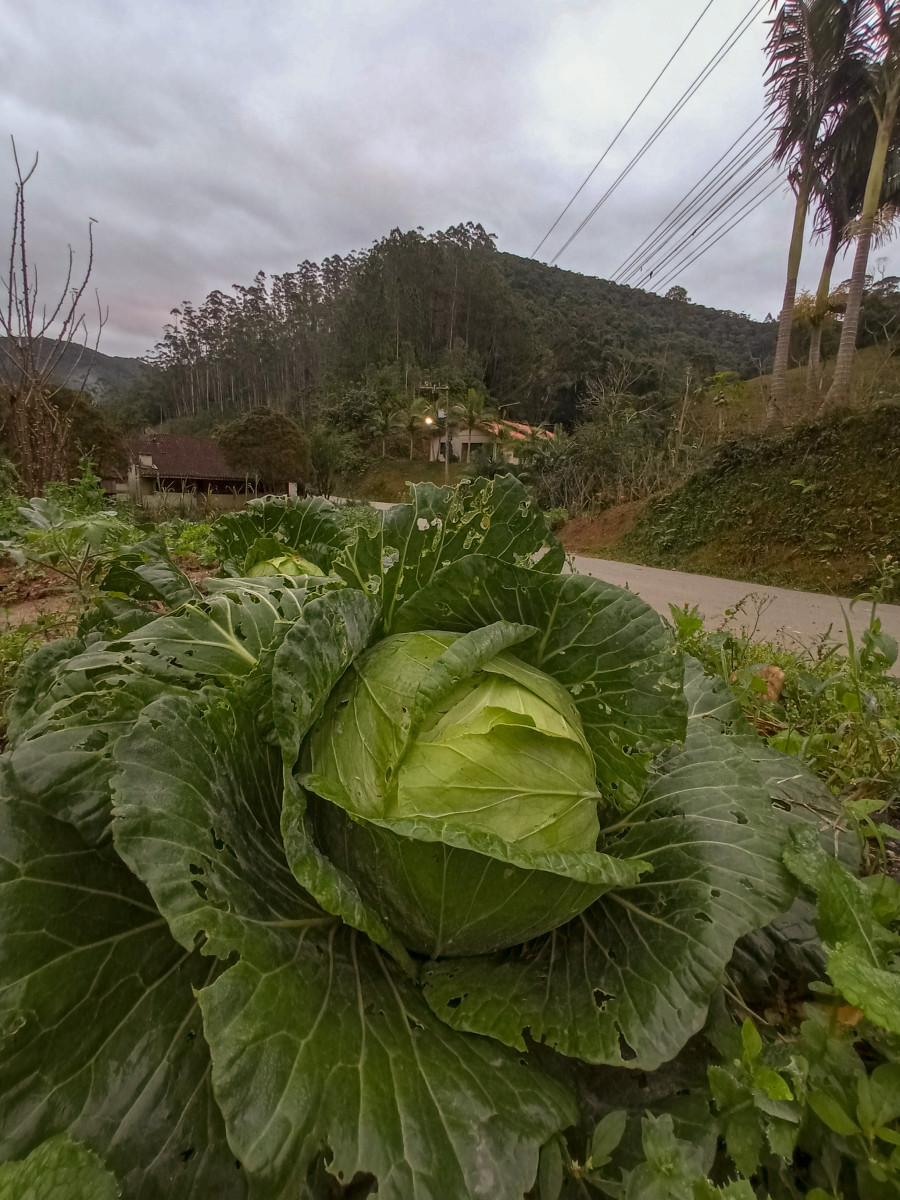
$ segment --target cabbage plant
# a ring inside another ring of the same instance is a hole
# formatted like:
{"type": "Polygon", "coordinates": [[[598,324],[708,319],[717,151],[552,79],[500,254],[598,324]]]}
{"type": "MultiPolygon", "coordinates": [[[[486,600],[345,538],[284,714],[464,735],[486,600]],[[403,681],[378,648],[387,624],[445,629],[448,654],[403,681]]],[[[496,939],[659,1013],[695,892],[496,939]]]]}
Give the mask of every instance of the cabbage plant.
{"type": "MultiPolygon", "coordinates": [[[[746,732],[693,662],[685,663],[664,623],[632,592],[562,571],[564,552],[519,484],[508,477],[449,489],[418,485],[409,503],[383,513],[379,530],[342,546],[337,516],[326,576],[212,579],[201,598],[162,555],[125,563],[117,575],[116,610],[94,606],[77,637],[47,644],[25,665],[12,710],[0,809],[0,1160],[23,1161],[49,1139],[67,1136],[100,1158],[127,1198],[316,1197],[377,1193],[381,1200],[514,1200],[534,1186],[541,1147],[576,1124],[591,1066],[650,1071],[671,1060],[701,1027],[738,938],[770,922],[792,902],[792,886],[782,866],[788,770],[746,732]],[[161,614],[138,594],[149,578],[173,611],[161,614]]],[[[244,540],[269,536],[260,505],[244,540]]]]}

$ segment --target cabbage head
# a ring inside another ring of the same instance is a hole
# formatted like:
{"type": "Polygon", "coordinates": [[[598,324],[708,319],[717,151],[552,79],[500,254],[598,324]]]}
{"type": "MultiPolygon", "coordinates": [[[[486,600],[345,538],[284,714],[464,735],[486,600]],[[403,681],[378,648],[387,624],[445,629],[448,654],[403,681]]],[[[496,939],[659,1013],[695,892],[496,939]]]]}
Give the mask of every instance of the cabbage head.
{"type": "Polygon", "coordinates": [[[223,520],[233,573],[194,588],[153,542],[111,567],[111,595],[88,609],[75,636],[46,644],[24,666],[10,709],[9,747],[0,760],[0,1162],[43,1162],[38,1148],[68,1137],[114,1174],[124,1200],[277,1200],[377,1194],[380,1200],[518,1200],[535,1185],[540,1152],[634,1075],[668,1065],[703,1025],[737,943],[787,910],[794,894],[780,858],[799,788],[805,810],[817,801],[796,763],[761,746],[729,696],[678,651],[667,627],[634,593],[563,571],[564,553],[520,483],[508,477],[449,488],[414,486],[411,502],[381,514],[378,533],[346,535],[337,512],[320,501],[261,504],[223,520]],[[260,577],[247,562],[268,538],[328,573],[260,577]]]}
{"type": "Polygon", "coordinates": [[[299,555],[293,554],[283,554],[255,562],[246,572],[248,578],[272,577],[280,575],[289,577],[308,576],[324,576],[325,572],[315,565],[299,555]]]}

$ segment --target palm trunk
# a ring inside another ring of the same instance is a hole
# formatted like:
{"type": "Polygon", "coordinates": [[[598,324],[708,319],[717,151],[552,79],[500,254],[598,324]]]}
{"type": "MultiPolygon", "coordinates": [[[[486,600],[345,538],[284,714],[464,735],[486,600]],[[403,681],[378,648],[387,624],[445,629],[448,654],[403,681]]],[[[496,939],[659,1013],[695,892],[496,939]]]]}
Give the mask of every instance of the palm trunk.
{"type": "Polygon", "coordinates": [[[806,412],[811,413],[819,396],[820,382],[820,365],[821,343],[824,322],[828,314],[828,304],[832,274],[841,239],[842,229],[832,228],[817,291],[815,305],[815,322],[812,328],[806,385],[806,412]]]}
{"type": "Polygon", "coordinates": [[[893,132],[900,100],[900,78],[889,88],[883,111],[879,116],[878,130],[859,225],[859,232],[844,320],[832,384],[819,411],[821,414],[849,402],[853,382],[856,352],[856,343],[868,262],[875,217],[880,203],[887,151],[893,132]]]}
{"type": "Polygon", "coordinates": [[[783,303],[779,319],[778,335],[765,417],[765,425],[770,426],[784,419],[787,407],[789,353],[798,278],[811,190],[812,171],[808,160],[803,163],[797,194],[783,303]]]}

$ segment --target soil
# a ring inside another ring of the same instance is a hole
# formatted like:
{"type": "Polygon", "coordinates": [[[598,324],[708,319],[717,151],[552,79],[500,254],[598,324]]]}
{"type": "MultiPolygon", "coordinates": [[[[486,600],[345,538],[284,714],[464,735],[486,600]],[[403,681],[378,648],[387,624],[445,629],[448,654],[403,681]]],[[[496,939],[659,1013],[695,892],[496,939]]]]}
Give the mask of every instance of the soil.
{"type": "Polygon", "coordinates": [[[608,549],[615,546],[632,528],[647,506],[645,499],[607,508],[597,516],[583,517],[567,522],[558,533],[566,550],[571,553],[590,555],[601,549],[608,549]]]}
{"type": "MultiPolygon", "coordinates": [[[[61,625],[67,621],[78,600],[66,580],[32,566],[21,568],[8,559],[0,564],[0,633],[53,614],[59,614],[61,625]]],[[[46,631],[48,636],[53,636],[49,627],[46,631]]]]}

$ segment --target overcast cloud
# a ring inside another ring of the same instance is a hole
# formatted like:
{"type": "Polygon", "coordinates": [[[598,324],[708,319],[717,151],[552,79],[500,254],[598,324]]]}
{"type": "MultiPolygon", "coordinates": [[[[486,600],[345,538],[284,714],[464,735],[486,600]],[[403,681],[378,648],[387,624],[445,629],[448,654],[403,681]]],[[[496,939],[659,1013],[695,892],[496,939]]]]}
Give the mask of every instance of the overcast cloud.
{"type": "MultiPolygon", "coordinates": [[[[303,261],[366,246],[395,227],[431,230],[472,219],[498,235],[498,248],[528,256],[705,5],[706,0],[178,0],[0,0],[0,130],[14,134],[23,160],[40,151],[40,166],[29,188],[29,239],[47,294],[68,241],[83,255],[88,217],[97,219],[94,282],[110,315],[100,348],[110,354],[144,354],[154,345],[173,305],[252,278],[256,271],[283,272],[303,261]]],[[[607,276],[762,108],[765,26],[761,18],[560,260],[560,267],[607,276]]],[[[780,193],[677,279],[696,302],[763,316],[779,307],[792,201],[780,193]]],[[[538,255],[550,259],[750,6],[749,0],[717,0],[640,114],[538,255]]],[[[7,226],[12,196],[12,156],[0,146],[0,218],[7,226]]],[[[800,286],[814,284],[822,251],[809,249],[800,286]]]]}

